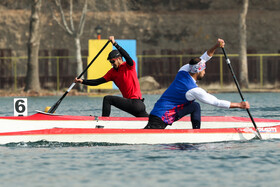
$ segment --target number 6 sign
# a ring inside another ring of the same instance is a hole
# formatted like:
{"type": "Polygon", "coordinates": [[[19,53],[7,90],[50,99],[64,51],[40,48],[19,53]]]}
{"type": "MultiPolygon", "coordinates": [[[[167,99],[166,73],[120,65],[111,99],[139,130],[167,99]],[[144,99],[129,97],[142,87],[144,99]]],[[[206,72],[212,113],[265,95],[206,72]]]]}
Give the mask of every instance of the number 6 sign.
{"type": "Polygon", "coordinates": [[[14,98],[14,116],[27,116],[27,98],[14,98]]]}

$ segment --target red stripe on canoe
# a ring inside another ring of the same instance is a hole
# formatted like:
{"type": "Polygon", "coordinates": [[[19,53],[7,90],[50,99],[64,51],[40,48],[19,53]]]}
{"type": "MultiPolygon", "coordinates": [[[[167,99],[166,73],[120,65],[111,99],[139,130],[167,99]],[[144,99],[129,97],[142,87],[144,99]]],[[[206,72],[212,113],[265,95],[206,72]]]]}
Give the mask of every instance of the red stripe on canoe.
{"type": "MultiPolygon", "coordinates": [[[[218,133],[252,133],[254,130],[254,128],[250,128],[246,127],[248,128],[234,128],[212,129],[159,129],[101,129],[95,128],[97,129],[87,128],[55,128],[51,129],[33,130],[28,131],[10,132],[0,133],[0,136],[31,135],[53,135],[74,134],[128,134],[174,134],[179,133],[177,134],[184,133],[218,133]]],[[[268,132],[279,133],[280,131],[280,125],[276,126],[259,128],[261,132],[268,132]]]]}

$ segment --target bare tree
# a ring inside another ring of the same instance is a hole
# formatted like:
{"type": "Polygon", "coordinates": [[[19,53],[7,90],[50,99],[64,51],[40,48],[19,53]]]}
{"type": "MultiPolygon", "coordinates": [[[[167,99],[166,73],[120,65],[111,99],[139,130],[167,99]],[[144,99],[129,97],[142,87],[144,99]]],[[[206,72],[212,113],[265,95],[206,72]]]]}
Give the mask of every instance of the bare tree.
{"type": "Polygon", "coordinates": [[[41,0],[32,0],[31,12],[30,21],[29,33],[28,48],[28,59],[27,70],[25,91],[31,90],[38,91],[40,90],[39,72],[38,65],[38,55],[40,43],[40,21],[39,16],[41,9],[41,0]]]}
{"type": "Polygon", "coordinates": [[[240,48],[239,56],[240,68],[240,77],[239,75],[240,81],[240,86],[244,88],[248,88],[249,83],[248,78],[248,72],[247,53],[247,44],[246,33],[247,35],[246,28],[246,18],[248,10],[249,0],[242,0],[242,10],[240,14],[239,21],[239,30],[240,48]]]}
{"type": "MultiPolygon", "coordinates": [[[[81,49],[80,38],[83,33],[84,26],[85,24],[87,9],[87,0],[85,0],[79,24],[77,28],[75,28],[73,18],[73,0],[69,0],[69,19],[70,27],[69,27],[67,22],[66,17],[61,4],[61,0],[55,0],[55,4],[61,18],[60,20],[56,17],[55,13],[52,11],[52,15],[54,19],[62,29],[66,31],[66,33],[73,37],[75,46],[75,52],[77,67],[76,71],[76,75],[80,74],[83,70],[83,65],[82,60],[81,49]]],[[[78,91],[82,89],[82,87],[79,83],[78,87],[78,91]]]]}

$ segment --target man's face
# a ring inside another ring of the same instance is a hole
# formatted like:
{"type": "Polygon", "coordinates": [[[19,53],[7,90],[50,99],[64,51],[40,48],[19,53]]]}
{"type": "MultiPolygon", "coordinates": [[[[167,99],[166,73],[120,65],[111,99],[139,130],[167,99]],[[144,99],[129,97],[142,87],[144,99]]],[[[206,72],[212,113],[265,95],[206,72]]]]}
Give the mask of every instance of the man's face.
{"type": "Polygon", "coordinates": [[[202,80],[202,79],[205,75],[205,69],[203,70],[202,71],[198,73],[197,80],[202,80]]]}
{"type": "Polygon", "coordinates": [[[118,58],[114,58],[109,60],[114,69],[118,69],[118,68],[121,63],[121,57],[116,57],[118,58]]]}

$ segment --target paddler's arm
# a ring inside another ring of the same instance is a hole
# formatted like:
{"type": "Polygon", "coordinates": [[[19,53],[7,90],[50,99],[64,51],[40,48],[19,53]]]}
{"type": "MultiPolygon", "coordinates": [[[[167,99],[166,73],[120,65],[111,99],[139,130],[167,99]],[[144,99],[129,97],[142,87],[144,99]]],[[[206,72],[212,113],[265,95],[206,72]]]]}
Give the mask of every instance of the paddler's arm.
{"type": "Polygon", "coordinates": [[[202,60],[206,62],[210,60],[214,54],[216,49],[220,47],[224,47],[225,43],[223,39],[218,39],[216,44],[204,53],[200,58],[202,60]]]}
{"type": "Polygon", "coordinates": [[[239,103],[231,103],[230,108],[234,108],[249,109],[250,107],[250,105],[248,101],[243,101],[239,103]]]}
{"type": "Polygon", "coordinates": [[[212,47],[208,50],[207,51],[207,55],[211,57],[214,55],[216,49],[220,47],[223,48],[225,45],[225,43],[223,39],[218,38],[217,43],[212,47]]]}
{"type": "Polygon", "coordinates": [[[218,107],[223,108],[234,108],[249,109],[250,107],[249,103],[246,101],[247,102],[234,103],[229,101],[217,99],[216,97],[208,93],[203,89],[198,87],[197,87],[190,90],[186,93],[186,98],[190,101],[195,100],[195,99],[207,104],[218,107]]]}
{"type": "Polygon", "coordinates": [[[85,85],[96,86],[104,83],[107,82],[105,78],[102,77],[98,79],[85,80],[83,79],[77,79],[77,76],[74,81],[76,83],[80,83],[85,85]]]}
{"type": "Polygon", "coordinates": [[[109,39],[111,42],[116,48],[120,53],[125,60],[128,65],[133,66],[134,64],[133,60],[127,52],[120,46],[115,42],[114,37],[115,36],[110,36],[109,39]]]}

